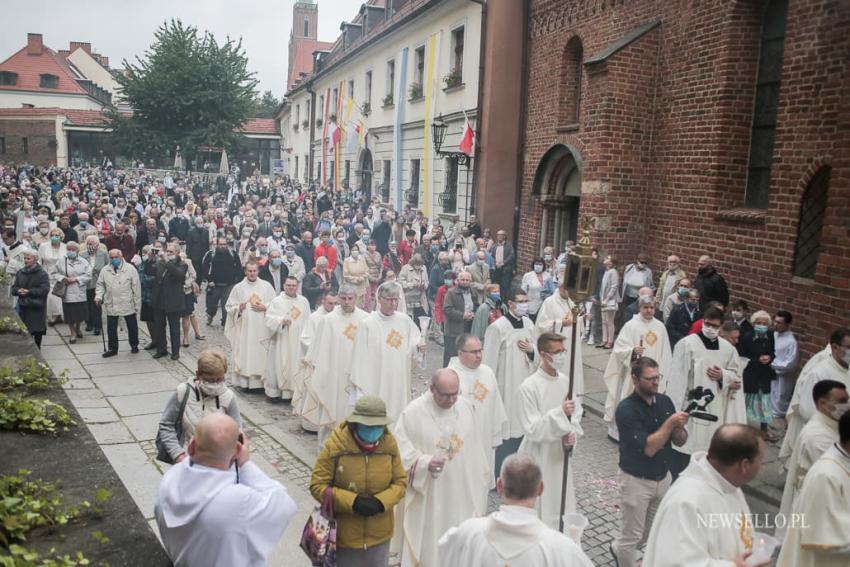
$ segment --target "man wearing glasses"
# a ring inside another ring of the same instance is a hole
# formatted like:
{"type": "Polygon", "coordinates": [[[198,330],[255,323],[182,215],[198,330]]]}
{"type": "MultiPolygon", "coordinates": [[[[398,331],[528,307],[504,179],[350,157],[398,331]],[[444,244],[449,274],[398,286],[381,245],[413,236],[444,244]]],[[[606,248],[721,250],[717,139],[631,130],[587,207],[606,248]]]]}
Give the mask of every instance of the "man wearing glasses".
{"type": "Polygon", "coordinates": [[[617,406],[615,417],[619,431],[624,432],[620,439],[619,450],[619,483],[621,500],[622,524],[621,533],[611,544],[611,551],[617,565],[632,567],[636,564],[636,551],[649,533],[655,512],[672,481],[670,470],[673,456],[672,444],[682,446],[687,439],[685,425],[688,421],[688,413],[677,412],[670,398],[658,392],[661,376],[658,363],[650,357],[640,357],[631,366],[630,372],[634,391],[617,406]]]}

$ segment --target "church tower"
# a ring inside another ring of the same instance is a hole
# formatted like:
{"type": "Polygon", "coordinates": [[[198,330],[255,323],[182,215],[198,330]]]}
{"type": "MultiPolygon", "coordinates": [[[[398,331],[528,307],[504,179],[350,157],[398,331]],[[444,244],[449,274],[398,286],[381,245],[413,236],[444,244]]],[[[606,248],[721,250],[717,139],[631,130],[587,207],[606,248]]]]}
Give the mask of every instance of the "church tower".
{"type": "Polygon", "coordinates": [[[306,47],[315,45],[317,39],[318,7],[316,0],[299,0],[294,3],[292,27],[289,41],[287,83],[286,87],[287,92],[298,79],[298,74],[303,71],[309,72],[310,69],[303,69],[303,62],[297,61],[299,53],[304,52],[306,47]]]}

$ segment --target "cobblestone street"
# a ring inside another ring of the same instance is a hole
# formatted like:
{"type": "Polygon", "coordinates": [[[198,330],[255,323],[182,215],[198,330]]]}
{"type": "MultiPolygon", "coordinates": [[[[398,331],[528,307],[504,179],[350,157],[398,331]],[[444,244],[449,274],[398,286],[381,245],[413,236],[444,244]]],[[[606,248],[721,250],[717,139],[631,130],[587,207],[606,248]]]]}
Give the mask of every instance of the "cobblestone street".
{"type": "MultiPolygon", "coordinates": [[[[153,528],[153,504],[159,480],[166,467],[155,460],[154,439],[160,412],[177,384],[193,374],[197,355],[206,348],[220,349],[230,356],[230,350],[217,316],[211,326],[205,326],[203,303],[196,308],[206,340],[190,340],[190,347],[182,349],[179,362],[168,359],[151,360],[145,351],[137,355],[130,355],[122,330],[120,354],[112,359],[101,359],[101,340],[91,335],[71,346],[52,328],[45,340],[43,354],[56,372],[68,369],[70,381],[65,386],[72,400],[153,528]]],[[[308,490],[311,466],[318,450],[316,435],[302,430],[300,418],[293,416],[290,404],[272,403],[263,394],[236,391],[246,431],[252,441],[252,456],[264,470],[285,484],[299,505],[299,514],[290,525],[271,559],[271,565],[307,565],[304,555],[297,548],[301,527],[313,505],[308,490]]],[[[599,415],[604,401],[600,367],[608,355],[584,345],[586,395],[585,400],[584,435],[574,452],[570,465],[574,466],[579,509],[589,521],[582,540],[583,548],[596,566],[614,565],[608,547],[618,529],[617,447],[607,439],[605,424],[599,415]]],[[[425,391],[429,371],[440,365],[443,348],[431,341],[428,352],[428,369],[416,369],[412,395],[416,396],[425,391]]],[[[774,513],[776,504],[749,497],[753,513],[774,513]]],[[[498,505],[498,498],[493,491],[490,504],[491,511],[498,505]]],[[[549,495],[560,487],[546,487],[549,495]]]]}

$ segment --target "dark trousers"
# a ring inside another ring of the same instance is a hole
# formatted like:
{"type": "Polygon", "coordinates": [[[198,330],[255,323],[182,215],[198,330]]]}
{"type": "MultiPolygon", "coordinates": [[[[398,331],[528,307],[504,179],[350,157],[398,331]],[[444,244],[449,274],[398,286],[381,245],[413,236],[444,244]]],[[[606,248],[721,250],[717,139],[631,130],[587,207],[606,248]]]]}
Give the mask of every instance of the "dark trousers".
{"type": "Polygon", "coordinates": [[[420,327],[420,317],[427,316],[427,312],[424,307],[414,307],[412,315],[410,315],[417,327],[420,327]]]}
{"type": "Polygon", "coordinates": [[[509,456],[516,453],[518,450],[522,441],[523,437],[519,437],[517,438],[511,438],[503,441],[501,445],[496,448],[495,459],[495,469],[494,473],[496,478],[498,478],[500,473],[502,462],[509,456]]]}
{"type": "Polygon", "coordinates": [[[220,305],[221,312],[221,322],[223,326],[226,322],[226,311],[225,306],[233,286],[234,285],[224,286],[215,285],[214,288],[211,284],[207,289],[206,298],[206,312],[209,317],[214,317],[220,305]]]}
{"type": "Polygon", "coordinates": [[[151,338],[156,346],[156,351],[160,353],[164,353],[168,351],[166,337],[166,322],[168,326],[170,337],[172,354],[179,355],[181,340],[181,321],[180,312],[166,312],[159,309],[154,309],[154,328],[155,336],[151,338]]]}
{"type": "Polygon", "coordinates": [[[504,268],[495,268],[491,275],[491,281],[494,283],[499,284],[502,297],[506,297],[511,287],[511,281],[513,276],[511,270],[508,268],[502,267],[504,268]]]}
{"type": "Polygon", "coordinates": [[[87,325],[93,329],[102,329],[102,307],[94,301],[96,289],[86,289],[87,300],[88,316],[86,322],[87,325]]]}
{"type": "Polygon", "coordinates": [[[449,362],[452,357],[457,356],[457,351],[456,344],[457,336],[450,336],[446,335],[444,338],[444,345],[443,366],[444,368],[448,366],[449,362]]]}
{"type": "Polygon", "coordinates": [[[31,333],[31,335],[34,341],[36,346],[39,350],[41,349],[42,339],[45,334],[44,332],[33,332],[35,333],[31,333]]]}
{"type": "MultiPolygon", "coordinates": [[[[107,326],[108,350],[114,352],[118,352],[118,322],[119,316],[107,316],[107,326]]],[[[128,336],[130,346],[137,348],[139,344],[138,331],[137,315],[135,313],[123,317],[127,326],[128,336]]]]}

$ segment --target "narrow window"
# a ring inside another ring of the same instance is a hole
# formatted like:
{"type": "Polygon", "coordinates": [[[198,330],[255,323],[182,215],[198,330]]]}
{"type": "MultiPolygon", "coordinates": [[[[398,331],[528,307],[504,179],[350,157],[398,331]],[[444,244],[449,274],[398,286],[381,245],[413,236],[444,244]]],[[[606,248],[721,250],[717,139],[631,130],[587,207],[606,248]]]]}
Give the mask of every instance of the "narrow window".
{"type": "Polygon", "coordinates": [[[344,172],[344,180],[343,185],[346,189],[350,187],[350,160],[345,160],[344,167],[345,167],[344,172]]]}
{"type": "Polygon", "coordinates": [[[391,105],[394,99],[395,65],[394,59],[387,62],[387,86],[386,90],[388,97],[388,101],[391,105]]]}
{"type": "Polygon", "coordinates": [[[391,178],[391,169],[392,165],[390,160],[383,160],[383,181],[382,185],[383,193],[383,199],[385,202],[389,201],[389,197],[391,178]]]}
{"type": "Polygon", "coordinates": [[[579,118],[581,90],[583,47],[580,38],[574,37],[567,43],[564,53],[564,58],[562,64],[561,112],[560,112],[562,124],[571,125],[579,123],[579,118]]]}
{"type": "Polygon", "coordinates": [[[50,74],[40,74],[40,88],[58,88],[59,78],[58,76],[50,74]]]}
{"type": "Polygon", "coordinates": [[[296,154],[294,161],[294,169],[293,178],[297,178],[299,169],[299,158],[296,154]]]}
{"type": "Polygon", "coordinates": [[[797,238],[795,247],[794,268],[794,276],[806,278],[814,278],[816,271],[819,253],[821,248],[821,236],[827,204],[830,169],[826,167],[818,171],[809,183],[802,198],[797,238]]]}
{"type": "Polygon", "coordinates": [[[446,172],[445,179],[445,190],[440,199],[443,210],[446,213],[455,214],[457,210],[457,193],[458,171],[458,162],[456,158],[447,158],[445,161],[446,172]]]}
{"type": "Polygon", "coordinates": [[[425,49],[423,45],[415,50],[414,60],[415,64],[414,71],[414,83],[418,84],[421,88],[423,84],[425,57],[425,49]]]}
{"type": "Polygon", "coordinates": [[[303,30],[304,28],[303,36],[305,37],[309,37],[309,19],[305,17],[304,21],[303,30]]]}
{"type": "Polygon", "coordinates": [[[770,0],[763,18],[760,51],[754,103],[745,200],[746,206],[756,208],[766,208],[768,204],[770,169],[772,165],[777,112],[784,46],[787,10],[787,0],[770,0]]]}
{"type": "Polygon", "coordinates": [[[28,138],[26,137],[22,137],[22,150],[23,154],[28,154],[28,138]]]}
{"type": "Polygon", "coordinates": [[[368,104],[371,102],[372,90],[372,71],[367,71],[365,78],[365,98],[364,102],[368,104]]]}
{"type": "Polygon", "coordinates": [[[354,98],[354,80],[349,80],[348,83],[348,97],[352,99],[354,98]]]}
{"type": "Polygon", "coordinates": [[[463,62],[464,40],[464,27],[460,27],[452,31],[452,56],[451,63],[452,67],[450,71],[451,74],[456,76],[456,80],[458,84],[462,82],[463,62]]]}

